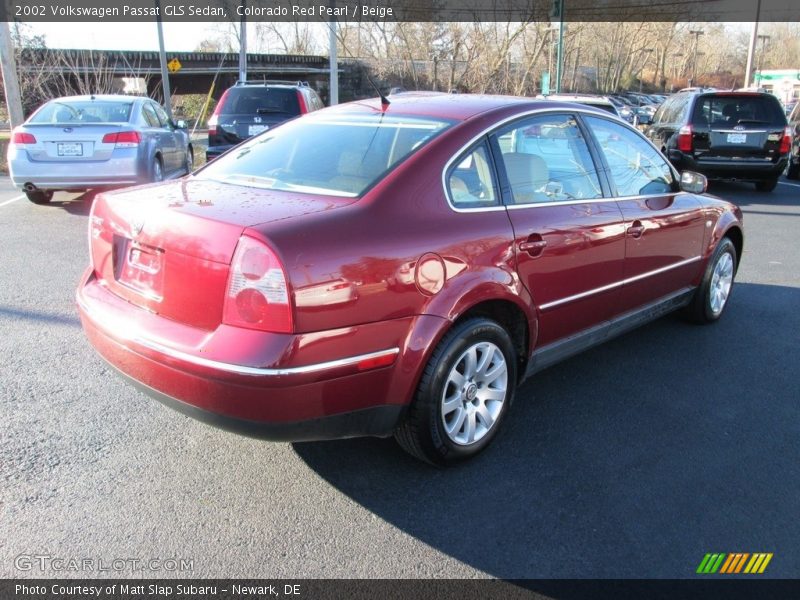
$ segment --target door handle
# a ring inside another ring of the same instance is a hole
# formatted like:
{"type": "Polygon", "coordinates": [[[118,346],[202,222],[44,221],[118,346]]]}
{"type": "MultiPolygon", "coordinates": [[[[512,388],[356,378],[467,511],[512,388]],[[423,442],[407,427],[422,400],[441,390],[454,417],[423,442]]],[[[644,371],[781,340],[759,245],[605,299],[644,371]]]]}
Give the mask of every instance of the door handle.
{"type": "Polygon", "coordinates": [[[638,220],[637,220],[632,223],[630,227],[627,228],[626,233],[632,237],[637,239],[641,237],[644,233],[645,229],[644,225],[638,220]]]}
{"type": "Polygon", "coordinates": [[[533,257],[537,257],[541,255],[548,242],[540,238],[542,237],[537,234],[529,237],[528,240],[521,242],[518,245],[519,251],[526,252],[533,257]]]}

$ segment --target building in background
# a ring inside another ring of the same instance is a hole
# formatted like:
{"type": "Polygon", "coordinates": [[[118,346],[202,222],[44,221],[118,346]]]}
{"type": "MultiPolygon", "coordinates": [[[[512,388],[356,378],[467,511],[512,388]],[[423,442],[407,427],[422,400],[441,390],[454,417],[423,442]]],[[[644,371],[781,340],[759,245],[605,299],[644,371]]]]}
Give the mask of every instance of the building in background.
{"type": "Polygon", "coordinates": [[[778,97],[785,105],[800,98],[800,69],[783,69],[779,70],[767,70],[757,71],[754,76],[754,86],[762,88],[778,97]]]}

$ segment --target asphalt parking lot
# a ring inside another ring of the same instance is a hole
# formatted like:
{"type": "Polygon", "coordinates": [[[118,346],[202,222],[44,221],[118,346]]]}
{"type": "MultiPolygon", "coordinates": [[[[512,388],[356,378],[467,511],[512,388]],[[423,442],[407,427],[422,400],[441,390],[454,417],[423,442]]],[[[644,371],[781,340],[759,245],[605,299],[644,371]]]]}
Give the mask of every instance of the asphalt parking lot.
{"type": "Polygon", "coordinates": [[[87,263],[86,226],[92,197],[59,193],[49,207],[32,205],[0,177],[0,577],[152,576],[325,578],[329,577],[690,578],[707,552],[772,552],[768,577],[796,577],[800,570],[800,248],[800,185],[783,181],[771,195],[744,184],[715,185],[711,192],[739,203],[745,214],[745,253],[730,303],[722,321],[711,327],[694,326],[670,316],[539,374],[522,386],[503,433],[489,450],[470,464],[442,472],[407,457],[392,441],[371,439],[299,444],[265,443],[217,430],[171,411],[124,384],[95,354],[84,339],[74,305],[74,290],[87,263]],[[18,558],[35,555],[68,559],[184,559],[192,562],[189,571],[74,572],[18,558]]]}

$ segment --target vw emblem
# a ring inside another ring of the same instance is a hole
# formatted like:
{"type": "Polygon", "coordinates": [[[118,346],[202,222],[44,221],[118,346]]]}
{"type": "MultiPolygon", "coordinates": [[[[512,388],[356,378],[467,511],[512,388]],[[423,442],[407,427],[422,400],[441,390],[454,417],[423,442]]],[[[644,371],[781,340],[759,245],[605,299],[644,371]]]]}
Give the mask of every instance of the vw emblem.
{"type": "Polygon", "coordinates": [[[144,220],[136,220],[131,223],[131,229],[132,237],[135,237],[139,235],[143,229],[144,225],[144,220]]]}

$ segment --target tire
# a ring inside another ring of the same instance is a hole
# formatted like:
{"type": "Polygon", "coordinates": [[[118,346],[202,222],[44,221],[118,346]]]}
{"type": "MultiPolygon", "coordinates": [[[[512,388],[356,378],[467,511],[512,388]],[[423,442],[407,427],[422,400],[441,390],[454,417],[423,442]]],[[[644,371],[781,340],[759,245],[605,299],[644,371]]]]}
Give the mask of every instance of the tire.
{"type": "Polygon", "coordinates": [[[36,204],[40,204],[40,205],[49,203],[53,199],[54,192],[50,190],[34,190],[36,191],[26,192],[25,193],[29,201],[36,204]]]}
{"type": "Polygon", "coordinates": [[[788,179],[795,180],[800,179],[800,157],[796,163],[790,158],[786,171],[786,176],[788,179]]]}
{"type": "Polygon", "coordinates": [[[760,192],[772,192],[776,188],[778,181],[777,177],[776,179],[757,181],[755,184],[756,189],[760,192]]]}
{"type": "Polygon", "coordinates": [[[735,247],[731,240],[725,236],[719,243],[707,265],[701,285],[697,290],[691,303],[686,307],[685,314],[693,322],[704,324],[716,322],[721,316],[728,302],[733,286],[737,265],[737,256],[735,247]]]}
{"type": "Polygon", "coordinates": [[[193,149],[190,147],[187,148],[186,163],[185,167],[187,175],[192,173],[194,166],[194,160],[193,149]]]}
{"type": "Polygon", "coordinates": [[[402,448],[417,458],[437,466],[445,466],[471,458],[486,448],[495,437],[512,402],[517,381],[517,357],[510,335],[494,321],[484,318],[474,318],[459,324],[445,336],[435,349],[425,369],[408,413],[395,432],[395,437],[402,448]],[[464,378],[465,372],[472,372],[472,377],[464,378]]]}
{"type": "Polygon", "coordinates": [[[153,161],[151,169],[151,182],[159,182],[163,181],[163,166],[160,159],[157,156],[153,161]]]}

